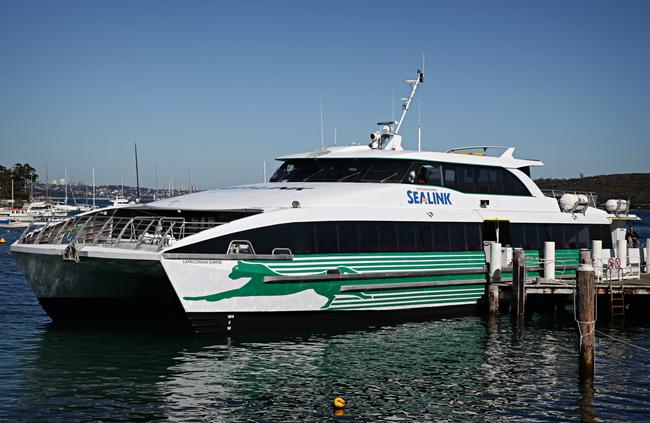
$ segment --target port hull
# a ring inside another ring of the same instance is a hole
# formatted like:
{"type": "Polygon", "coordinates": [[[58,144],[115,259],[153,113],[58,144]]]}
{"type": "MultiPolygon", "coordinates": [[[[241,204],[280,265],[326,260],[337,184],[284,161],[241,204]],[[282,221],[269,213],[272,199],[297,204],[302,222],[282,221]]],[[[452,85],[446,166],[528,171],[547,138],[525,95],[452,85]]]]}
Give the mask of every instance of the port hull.
{"type": "Polygon", "coordinates": [[[59,255],[12,251],[14,256],[38,300],[48,315],[57,323],[73,323],[82,324],[94,322],[129,321],[141,323],[160,323],[174,321],[186,321],[183,310],[158,260],[129,260],[112,258],[80,257],[78,262],[65,260],[59,255]]]}

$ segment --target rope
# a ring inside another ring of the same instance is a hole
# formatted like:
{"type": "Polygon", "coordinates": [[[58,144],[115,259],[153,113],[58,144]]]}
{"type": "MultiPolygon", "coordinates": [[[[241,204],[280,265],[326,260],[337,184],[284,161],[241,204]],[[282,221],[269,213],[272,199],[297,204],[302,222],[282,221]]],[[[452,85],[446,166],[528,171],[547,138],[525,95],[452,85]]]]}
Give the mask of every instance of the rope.
{"type": "Polygon", "coordinates": [[[582,345],[583,339],[588,336],[592,335],[596,331],[595,324],[598,320],[598,316],[597,297],[598,299],[597,290],[594,296],[594,303],[595,313],[594,320],[590,321],[582,321],[578,320],[576,313],[577,313],[576,301],[577,285],[577,279],[576,283],[573,288],[573,303],[574,321],[578,323],[578,328],[580,336],[580,345],[582,345]],[[592,329],[587,333],[583,334],[581,324],[593,324],[592,329]]]}
{"type": "Polygon", "coordinates": [[[594,331],[600,335],[604,336],[613,340],[632,347],[642,350],[646,352],[650,352],[650,349],[633,344],[618,338],[614,337],[603,332],[598,330],[594,331]]]}

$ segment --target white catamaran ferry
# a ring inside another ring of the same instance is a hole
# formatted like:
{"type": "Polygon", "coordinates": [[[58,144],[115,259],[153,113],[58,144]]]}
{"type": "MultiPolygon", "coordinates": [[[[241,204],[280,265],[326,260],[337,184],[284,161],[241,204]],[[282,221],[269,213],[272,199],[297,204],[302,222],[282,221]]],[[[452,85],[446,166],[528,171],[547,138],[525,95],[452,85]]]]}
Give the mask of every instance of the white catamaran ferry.
{"type": "Polygon", "coordinates": [[[474,309],[484,294],[486,281],[486,241],[498,241],[508,253],[512,247],[524,247],[528,257],[542,257],[545,241],[556,241],[556,260],[568,266],[577,264],[579,248],[590,248],[592,240],[602,240],[604,251],[610,251],[613,242],[624,236],[625,207],[619,201],[611,211],[599,210],[594,196],[579,194],[554,195],[542,192],[530,177],[530,167],[543,166],[540,161],[514,158],[514,148],[477,147],[454,149],[444,152],[404,151],[399,130],[423,75],[419,70],[416,79],[405,81],[412,87],[399,122],[380,122],[380,130],[372,133],[370,146],[333,147],[279,158],[282,164],[267,183],[215,189],[145,204],[106,208],[78,215],[63,222],[27,229],[11,250],[44,308],[54,320],[91,320],[188,318],[196,332],[232,330],[355,321],[379,321],[396,317],[409,318],[474,309]]]}

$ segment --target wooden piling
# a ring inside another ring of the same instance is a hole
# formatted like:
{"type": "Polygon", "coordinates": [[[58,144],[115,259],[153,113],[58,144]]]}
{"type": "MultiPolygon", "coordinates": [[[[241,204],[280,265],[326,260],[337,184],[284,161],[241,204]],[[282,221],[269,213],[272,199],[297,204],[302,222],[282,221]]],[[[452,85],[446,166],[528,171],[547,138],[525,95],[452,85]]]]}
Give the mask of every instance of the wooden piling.
{"type": "Polygon", "coordinates": [[[497,314],[499,311],[499,286],[491,284],[488,289],[488,294],[489,312],[492,314],[497,314]]]}
{"type": "Polygon", "coordinates": [[[576,314],[576,319],[578,324],[580,336],[580,378],[593,379],[594,373],[595,319],[595,297],[596,291],[595,278],[595,274],[589,250],[583,249],[580,252],[580,263],[576,275],[576,296],[575,300],[576,314]]]}
{"type": "Polygon", "coordinates": [[[515,248],[513,254],[513,270],[512,301],[512,309],[513,317],[517,318],[517,320],[523,320],[525,312],[525,302],[526,298],[525,287],[526,274],[525,265],[525,253],[523,249],[519,248],[515,248]]]}

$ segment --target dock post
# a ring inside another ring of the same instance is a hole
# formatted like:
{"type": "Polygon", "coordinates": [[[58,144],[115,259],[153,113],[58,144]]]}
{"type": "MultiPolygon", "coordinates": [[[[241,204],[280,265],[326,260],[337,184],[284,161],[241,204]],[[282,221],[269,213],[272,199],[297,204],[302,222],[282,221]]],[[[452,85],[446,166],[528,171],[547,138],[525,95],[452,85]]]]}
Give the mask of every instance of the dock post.
{"type": "Polygon", "coordinates": [[[501,281],[501,270],[502,266],[501,251],[501,244],[497,242],[490,242],[489,253],[489,275],[490,283],[497,282],[501,281]]]}
{"type": "Polygon", "coordinates": [[[513,256],[513,270],[512,301],[513,309],[512,307],[513,317],[517,318],[518,321],[522,321],[525,313],[525,301],[526,297],[525,288],[526,275],[525,264],[525,251],[521,248],[515,248],[513,256]]]}
{"type": "Polygon", "coordinates": [[[556,271],[555,262],[556,264],[555,255],[555,242],[551,241],[545,241],[544,244],[544,279],[551,280],[555,280],[555,269],[556,271]]]}
{"type": "Polygon", "coordinates": [[[488,294],[489,310],[490,314],[497,314],[499,311],[499,286],[492,284],[490,284],[488,290],[488,294]]]}
{"type": "Polygon", "coordinates": [[[595,272],[595,276],[596,280],[601,280],[603,272],[602,247],[602,240],[592,240],[592,251],[591,249],[592,256],[592,260],[595,272]]]}
{"type": "Polygon", "coordinates": [[[644,250],[645,255],[643,256],[645,265],[645,273],[650,273],[650,263],[648,263],[648,259],[650,259],[650,238],[646,238],[645,243],[645,252],[644,250]]]}
{"type": "Polygon", "coordinates": [[[586,249],[580,249],[580,263],[576,273],[576,296],[575,301],[576,315],[580,336],[580,377],[593,379],[594,373],[595,319],[595,298],[596,290],[594,268],[592,264],[590,251],[586,249]]]}

